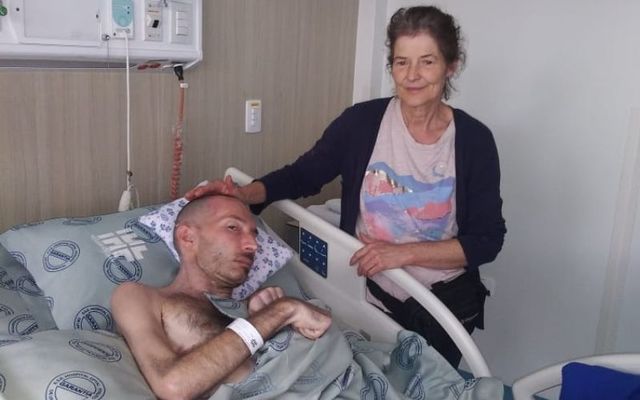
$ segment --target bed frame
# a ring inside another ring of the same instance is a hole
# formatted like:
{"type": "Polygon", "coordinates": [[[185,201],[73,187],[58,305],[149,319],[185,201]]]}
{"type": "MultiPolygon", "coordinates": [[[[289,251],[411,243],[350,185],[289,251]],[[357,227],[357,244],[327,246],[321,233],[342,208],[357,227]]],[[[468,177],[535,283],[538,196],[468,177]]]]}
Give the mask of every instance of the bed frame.
{"type": "MultiPolygon", "coordinates": [[[[362,246],[361,242],[290,200],[281,200],[271,205],[299,222],[300,231],[300,247],[298,254],[289,264],[293,266],[294,273],[304,288],[321,298],[332,309],[332,315],[340,321],[360,332],[366,337],[378,341],[395,342],[397,332],[402,328],[365,299],[366,280],[356,275],[355,268],[349,267],[349,260],[354,252],[362,246]],[[311,260],[312,268],[303,262],[304,253],[314,253],[319,260],[311,260]]],[[[491,377],[490,371],[483,357],[471,337],[454,315],[430,291],[403,270],[395,269],[382,272],[416,299],[424,308],[428,310],[449,334],[460,350],[473,375],[477,377],[491,377]]],[[[235,168],[228,168],[225,174],[231,176],[236,183],[245,185],[253,181],[252,177],[235,168]]]]}

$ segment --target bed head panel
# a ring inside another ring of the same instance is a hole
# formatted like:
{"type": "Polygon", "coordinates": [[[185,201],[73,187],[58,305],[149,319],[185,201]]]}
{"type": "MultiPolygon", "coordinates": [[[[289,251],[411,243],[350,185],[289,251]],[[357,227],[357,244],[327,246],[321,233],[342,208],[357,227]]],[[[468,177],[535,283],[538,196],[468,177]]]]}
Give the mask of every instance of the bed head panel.
{"type": "MultiPolygon", "coordinates": [[[[272,204],[278,209],[298,221],[300,227],[327,242],[327,257],[328,261],[326,278],[305,265],[297,255],[292,261],[296,276],[305,288],[328,304],[332,309],[333,315],[340,321],[348,321],[348,325],[370,336],[372,340],[388,341],[391,337],[395,341],[395,335],[401,327],[365,300],[365,279],[357,276],[355,269],[349,266],[349,261],[353,253],[362,246],[361,242],[290,200],[282,200],[272,204]]],[[[449,334],[460,350],[475,377],[490,377],[491,373],[483,357],[469,334],[451,312],[428,290],[403,270],[397,269],[382,272],[402,287],[430,312],[449,334]]],[[[239,185],[246,185],[254,179],[236,168],[228,168],[225,174],[231,176],[239,185]]]]}

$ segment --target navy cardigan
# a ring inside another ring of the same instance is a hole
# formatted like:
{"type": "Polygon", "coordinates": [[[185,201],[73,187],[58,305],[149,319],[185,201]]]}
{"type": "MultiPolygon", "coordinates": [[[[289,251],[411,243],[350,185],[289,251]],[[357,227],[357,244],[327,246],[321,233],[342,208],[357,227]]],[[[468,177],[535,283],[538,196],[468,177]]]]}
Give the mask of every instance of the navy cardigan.
{"type": "MultiPolygon", "coordinates": [[[[390,98],[383,98],[357,104],[348,108],[328,126],[323,135],[312,148],[301,156],[293,163],[260,178],[267,190],[265,203],[252,207],[254,212],[259,212],[271,202],[283,199],[293,199],[317,194],[324,185],[340,175],[342,187],[340,229],[354,236],[359,209],[359,198],[364,174],[374,148],[379,128],[390,98]]],[[[467,269],[474,270],[480,265],[494,260],[501,249],[506,231],[505,222],[502,216],[502,200],[500,196],[500,173],[497,149],[491,132],[486,126],[463,111],[454,108],[456,175],[456,218],[459,230],[457,238],[461,245],[467,260],[467,269]]]]}

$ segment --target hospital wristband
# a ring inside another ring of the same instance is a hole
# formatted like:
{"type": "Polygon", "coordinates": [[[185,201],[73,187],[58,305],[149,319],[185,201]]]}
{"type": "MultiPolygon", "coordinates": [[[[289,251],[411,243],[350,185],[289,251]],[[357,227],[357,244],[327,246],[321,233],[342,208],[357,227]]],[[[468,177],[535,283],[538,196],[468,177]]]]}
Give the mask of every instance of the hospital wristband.
{"type": "Polygon", "coordinates": [[[252,356],[256,351],[261,348],[264,343],[264,341],[262,337],[256,328],[247,320],[242,318],[237,318],[225,328],[233,330],[243,341],[249,350],[252,356]]]}

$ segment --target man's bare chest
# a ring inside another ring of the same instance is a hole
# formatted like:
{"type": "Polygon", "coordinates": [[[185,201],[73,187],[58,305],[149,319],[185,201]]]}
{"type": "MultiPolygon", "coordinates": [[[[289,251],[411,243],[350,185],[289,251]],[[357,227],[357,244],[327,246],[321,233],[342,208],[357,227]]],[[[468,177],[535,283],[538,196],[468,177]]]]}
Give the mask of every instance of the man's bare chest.
{"type": "Polygon", "coordinates": [[[197,299],[193,297],[185,295],[172,295],[165,300],[162,305],[162,322],[164,329],[174,348],[179,353],[183,353],[198,345],[221,332],[232,320],[223,315],[204,299],[197,299]]]}

